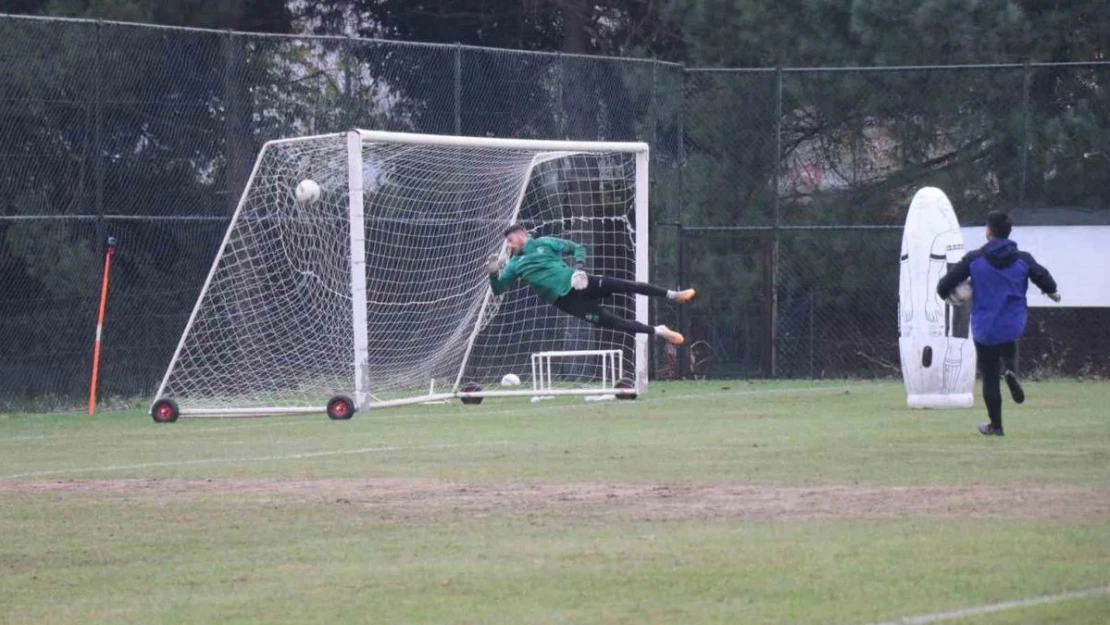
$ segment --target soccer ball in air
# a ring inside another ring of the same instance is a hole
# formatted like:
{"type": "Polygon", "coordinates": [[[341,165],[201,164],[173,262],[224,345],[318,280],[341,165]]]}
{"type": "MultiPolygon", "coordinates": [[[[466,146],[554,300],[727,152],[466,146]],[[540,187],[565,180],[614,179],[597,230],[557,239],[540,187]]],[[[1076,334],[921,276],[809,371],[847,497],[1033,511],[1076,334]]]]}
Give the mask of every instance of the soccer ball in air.
{"type": "Polygon", "coordinates": [[[318,184],[312,180],[307,179],[300,182],[296,187],[295,194],[297,201],[307,204],[316,202],[321,197],[321,190],[318,184]]]}
{"type": "Polygon", "coordinates": [[[520,379],[516,374],[509,373],[504,376],[501,380],[501,386],[518,386],[522,383],[520,379]]]}

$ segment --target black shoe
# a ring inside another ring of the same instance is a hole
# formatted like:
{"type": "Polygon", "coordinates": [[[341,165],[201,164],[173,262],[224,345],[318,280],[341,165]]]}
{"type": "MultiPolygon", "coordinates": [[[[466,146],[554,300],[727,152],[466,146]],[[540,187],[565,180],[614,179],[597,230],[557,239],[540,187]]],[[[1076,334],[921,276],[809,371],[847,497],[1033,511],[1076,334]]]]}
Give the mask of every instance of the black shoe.
{"type": "Polygon", "coordinates": [[[1001,426],[995,426],[989,423],[982,423],[978,425],[978,429],[981,434],[987,436],[1005,436],[1001,426]]]}
{"type": "Polygon", "coordinates": [[[1026,398],[1022,387],[1015,374],[1012,370],[1007,370],[1004,375],[1005,380],[1014,402],[1018,404],[1022,404],[1026,398]]]}

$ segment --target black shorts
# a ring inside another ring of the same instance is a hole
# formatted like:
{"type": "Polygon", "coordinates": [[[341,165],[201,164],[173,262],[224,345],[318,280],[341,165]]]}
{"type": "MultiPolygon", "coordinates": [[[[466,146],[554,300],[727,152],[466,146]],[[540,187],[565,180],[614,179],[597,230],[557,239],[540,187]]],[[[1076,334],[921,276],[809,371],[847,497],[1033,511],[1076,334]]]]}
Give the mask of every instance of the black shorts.
{"type": "Polygon", "coordinates": [[[554,301],[553,305],[564,312],[593,324],[603,327],[634,334],[638,333],[653,334],[655,330],[650,326],[639,321],[623,319],[601,307],[601,298],[620,293],[665,296],[668,291],[651,285],[602,276],[589,275],[586,289],[571,291],[554,301]]]}
{"type": "Polygon", "coordinates": [[[606,314],[601,307],[600,299],[616,292],[624,292],[620,289],[626,283],[620,280],[594,275],[589,275],[586,289],[577,290],[573,289],[555,301],[554,305],[564,312],[596,324],[601,322],[602,317],[606,314]]]}
{"type": "Polygon", "coordinates": [[[589,294],[589,288],[580,291],[574,290],[552,302],[555,307],[571,315],[596,324],[600,323],[603,312],[600,301],[599,296],[589,294]]]}

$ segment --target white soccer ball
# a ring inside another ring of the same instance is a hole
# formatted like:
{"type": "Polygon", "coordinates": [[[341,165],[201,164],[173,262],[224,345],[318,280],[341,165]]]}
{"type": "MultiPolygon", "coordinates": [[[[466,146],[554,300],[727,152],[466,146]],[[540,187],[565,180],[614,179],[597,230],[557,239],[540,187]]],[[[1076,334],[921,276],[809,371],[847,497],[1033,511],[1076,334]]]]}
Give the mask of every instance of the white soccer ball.
{"type": "Polygon", "coordinates": [[[955,304],[960,305],[966,304],[972,299],[973,293],[970,280],[966,280],[955,287],[951,295],[951,298],[955,304]]]}
{"type": "Polygon", "coordinates": [[[296,199],[301,203],[310,204],[315,202],[321,197],[321,189],[315,181],[307,179],[300,182],[297,186],[295,192],[296,199]]]}
{"type": "Polygon", "coordinates": [[[520,378],[514,374],[511,373],[504,375],[501,381],[501,386],[519,386],[521,382],[520,378]]]}

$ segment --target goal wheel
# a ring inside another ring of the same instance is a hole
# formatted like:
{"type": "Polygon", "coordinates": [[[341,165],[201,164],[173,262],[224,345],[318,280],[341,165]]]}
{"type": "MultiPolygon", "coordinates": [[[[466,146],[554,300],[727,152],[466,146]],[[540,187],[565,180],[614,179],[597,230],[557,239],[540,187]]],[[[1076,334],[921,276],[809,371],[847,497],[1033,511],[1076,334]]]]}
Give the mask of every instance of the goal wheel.
{"type": "Polygon", "coordinates": [[[635,386],[631,381],[625,380],[620,380],[615,386],[618,391],[617,395],[617,399],[622,400],[634,400],[638,398],[638,394],[636,392],[626,393],[628,392],[618,392],[624,390],[634,390],[635,386]]]}
{"type": "Polygon", "coordinates": [[[333,420],[347,420],[351,419],[355,412],[354,402],[346,396],[336,396],[329,400],[326,410],[328,417],[333,420]]]}
{"type": "Polygon", "coordinates": [[[178,406],[173,400],[165,399],[156,402],[153,406],[151,412],[151,416],[156,423],[171,423],[176,422],[180,414],[178,406]]]}
{"type": "MultiPolygon", "coordinates": [[[[474,393],[482,391],[482,387],[476,384],[468,384],[461,387],[460,392],[463,393],[474,393]]],[[[464,397],[459,398],[463,404],[470,405],[477,405],[482,403],[484,397],[464,397]]]]}

